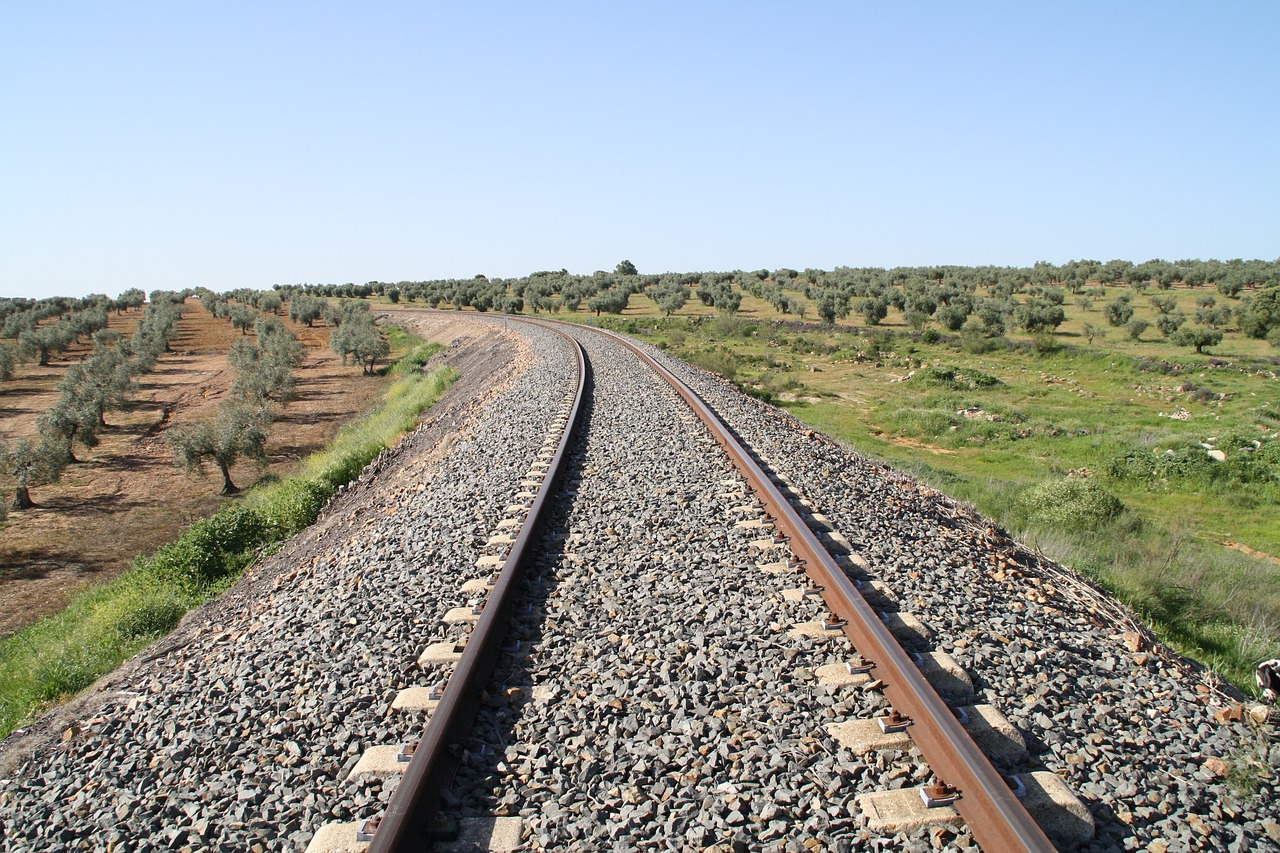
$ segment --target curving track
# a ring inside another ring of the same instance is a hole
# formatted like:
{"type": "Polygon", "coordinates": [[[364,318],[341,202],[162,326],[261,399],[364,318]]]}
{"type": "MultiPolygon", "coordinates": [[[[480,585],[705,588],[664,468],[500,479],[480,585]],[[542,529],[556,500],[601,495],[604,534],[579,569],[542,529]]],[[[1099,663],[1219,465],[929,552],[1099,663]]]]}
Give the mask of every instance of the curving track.
{"type": "Polygon", "coordinates": [[[1001,775],[1048,769],[1076,784],[1099,830],[1081,849],[1280,849],[1280,826],[1272,836],[1273,788],[1245,802],[1206,769],[1205,756],[1228,756],[1252,734],[1246,723],[1211,723],[1212,704],[1234,697],[1195,690],[1184,666],[1157,648],[1132,658],[1110,648],[1117,626],[1096,626],[1113,612],[949,502],[840,448],[688,367],[641,347],[697,390],[778,479],[743,477],[681,399],[629,350],[591,330],[576,330],[592,369],[583,421],[556,489],[548,472],[578,377],[572,348],[555,331],[525,326],[518,335],[483,336],[462,352],[506,352],[505,388],[448,399],[425,426],[333,503],[321,523],[252,572],[241,591],[191,617],[179,632],[65,715],[75,723],[10,763],[0,797],[5,849],[302,850],[333,820],[339,849],[351,849],[362,821],[389,812],[372,844],[389,849],[416,837],[411,821],[393,829],[426,796],[470,831],[483,831],[498,816],[514,822],[520,849],[639,850],[1010,849],[967,811],[978,792],[937,761],[935,748],[892,739],[867,751],[846,744],[847,730],[897,707],[919,722],[932,714],[900,698],[892,650],[823,626],[843,577],[856,581],[901,641],[911,666],[950,651],[968,672],[941,673],[953,705],[969,689],[1003,707],[1032,750],[995,757],[1001,775]],[[530,544],[524,578],[510,577],[512,631],[492,677],[429,697],[465,656],[482,657],[479,635],[507,604],[472,612],[518,539],[530,544]],[[403,784],[394,752],[422,735],[469,695],[478,701],[471,735],[445,734],[452,782],[412,796],[414,769],[403,784]],[[944,825],[895,826],[870,820],[878,795],[940,781],[961,787],[960,811],[944,825]],[[834,559],[817,583],[793,572],[786,557],[815,534],[826,546],[807,557],[809,569],[834,559]],[[539,531],[520,532],[520,520],[540,492],[549,515],[539,531]],[[1108,728],[1093,723],[1119,706],[1134,716],[1108,728]],[[867,674],[847,671],[860,653],[878,666],[867,674]],[[783,517],[787,502],[804,509],[806,526],[783,517]],[[434,711],[405,710],[405,694],[425,700],[434,711]]]}
{"type": "MultiPolygon", "coordinates": [[[[809,574],[846,634],[869,662],[866,668],[902,716],[900,725],[911,724],[913,739],[946,784],[920,790],[944,805],[955,802],[982,847],[992,850],[1048,850],[1053,846],[936,692],[828,552],[757,463],[696,394],[646,354],[617,336],[609,335],[603,350],[615,349],[605,361],[616,362],[620,353],[635,357],[665,381],[717,441],[744,480],[745,493],[756,493],[767,521],[757,528],[781,542],[791,540],[787,558],[809,566],[809,574]]],[[[438,805],[447,774],[427,768],[453,767],[479,702],[479,681],[467,657],[478,651],[479,636],[474,637],[434,714],[381,824],[372,835],[371,852],[419,849],[438,820],[438,805]],[[458,720],[451,714],[454,706],[466,708],[458,720]]],[[[487,607],[475,634],[490,633],[491,661],[497,658],[498,633],[488,631],[493,605],[487,607]]],[[[519,559],[514,549],[493,596],[508,589],[519,559]]],[[[678,431],[655,424],[650,433],[660,440],[678,431]]],[[[605,333],[580,330],[570,333],[589,340],[605,333]]],[[[642,612],[650,603],[643,595],[633,605],[642,612]]],[[[637,826],[635,835],[651,834],[650,826],[637,826]]],[[[553,465],[540,495],[559,470],[553,465]]],[[[564,568],[552,563],[544,567],[554,574],[564,568]]],[[[525,532],[538,523],[531,512],[525,532]]],[[[653,402],[656,409],[676,401],[653,402]]],[[[758,538],[748,549],[762,549],[758,538]]],[[[680,834],[699,831],[691,825],[680,834]]],[[[630,388],[645,385],[632,379],[630,388]]],[[[821,632],[837,636],[838,629],[821,632]]],[[[732,776],[721,783],[733,785],[732,776]]],[[[741,572],[730,568],[729,577],[741,572]]]]}

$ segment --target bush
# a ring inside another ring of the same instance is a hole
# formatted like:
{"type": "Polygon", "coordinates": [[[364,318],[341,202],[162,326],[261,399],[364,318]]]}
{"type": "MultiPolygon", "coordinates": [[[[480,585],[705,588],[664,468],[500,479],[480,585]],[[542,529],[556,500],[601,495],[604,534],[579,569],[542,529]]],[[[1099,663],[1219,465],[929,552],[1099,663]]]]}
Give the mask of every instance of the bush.
{"type": "Polygon", "coordinates": [[[914,380],[925,384],[934,385],[960,390],[975,390],[995,387],[1002,384],[998,378],[975,369],[961,369],[953,367],[940,366],[923,368],[915,375],[914,380]]]}
{"type": "Polygon", "coordinates": [[[1021,496],[1019,502],[1029,521],[1062,530],[1075,531],[1095,530],[1117,517],[1125,509],[1120,501],[1095,481],[1082,479],[1056,479],[1028,488],[1021,496]]]}
{"type": "Polygon", "coordinates": [[[1060,350],[1060,345],[1055,335],[1051,332],[1046,331],[1042,331],[1034,334],[1032,338],[1032,345],[1036,353],[1042,355],[1052,354],[1060,350]]]}
{"type": "Polygon", "coordinates": [[[690,360],[705,370],[718,374],[728,381],[733,382],[737,376],[738,368],[737,360],[731,353],[720,350],[710,350],[692,354],[690,360]]]}
{"type": "Polygon", "coordinates": [[[117,600],[117,605],[107,617],[108,629],[115,634],[117,644],[126,649],[141,640],[149,640],[159,637],[171,630],[185,613],[186,607],[177,592],[154,579],[138,576],[126,595],[117,600]]]}
{"type": "Polygon", "coordinates": [[[886,417],[884,426],[893,434],[904,437],[919,438],[934,438],[948,434],[962,423],[950,409],[909,407],[895,410],[886,417]]]}

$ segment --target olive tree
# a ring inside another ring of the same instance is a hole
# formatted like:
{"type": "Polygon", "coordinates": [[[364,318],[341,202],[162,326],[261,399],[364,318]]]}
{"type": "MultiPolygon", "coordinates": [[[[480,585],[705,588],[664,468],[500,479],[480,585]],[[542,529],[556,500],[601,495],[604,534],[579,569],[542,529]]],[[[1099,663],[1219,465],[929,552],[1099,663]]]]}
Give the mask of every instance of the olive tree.
{"type": "Polygon", "coordinates": [[[1050,332],[1062,324],[1065,319],[1065,312],[1061,305],[1056,304],[1034,297],[1018,305],[1014,311],[1015,322],[1029,333],[1050,332]]]}
{"type": "Polygon", "coordinates": [[[849,299],[845,293],[832,289],[823,289],[817,295],[814,303],[817,314],[824,322],[829,324],[834,323],[837,318],[843,318],[849,314],[849,299]]]}
{"type": "Polygon", "coordinates": [[[1169,313],[1159,315],[1156,319],[1156,327],[1164,337],[1168,338],[1175,334],[1185,322],[1186,318],[1185,314],[1179,309],[1169,313]]]}
{"type": "Polygon", "coordinates": [[[1196,353],[1202,353],[1205,347],[1214,346],[1220,343],[1223,338],[1223,331],[1201,327],[1182,327],[1171,338],[1172,342],[1180,346],[1192,346],[1196,353]]]}
{"type": "Polygon", "coordinates": [[[74,456],[74,444],[78,443],[87,449],[92,449],[99,444],[100,423],[98,410],[93,401],[80,397],[71,389],[64,389],[60,395],[59,400],[37,419],[37,428],[42,441],[52,448],[60,448],[65,462],[76,463],[80,461],[74,456]]]}
{"type": "Polygon", "coordinates": [[[349,356],[362,366],[364,374],[368,375],[374,373],[374,366],[378,360],[386,357],[390,352],[390,345],[385,336],[369,315],[365,314],[357,319],[357,315],[353,315],[336,330],[332,333],[330,344],[332,350],[341,356],[344,366],[349,356]]]}
{"type": "Polygon", "coordinates": [[[290,296],[288,316],[291,321],[303,323],[309,327],[322,316],[325,304],[322,300],[304,293],[295,293],[290,296]]]}
{"type": "Polygon", "coordinates": [[[859,304],[858,310],[862,315],[867,324],[872,326],[879,325],[887,316],[889,307],[887,301],[879,297],[864,298],[859,304]]]}
{"type": "Polygon", "coordinates": [[[240,304],[233,305],[229,312],[229,319],[232,326],[236,328],[240,329],[242,335],[247,335],[249,329],[253,327],[258,315],[256,311],[248,305],[240,304]]]}
{"type": "Polygon", "coordinates": [[[1256,295],[1239,314],[1240,330],[1250,338],[1266,338],[1275,329],[1280,328],[1280,287],[1270,287],[1256,295]]]}
{"type": "Polygon", "coordinates": [[[1125,325],[1133,318],[1134,310],[1127,295],[1118,297],[1104,306],[1103,315],[1107,322],[1114,327],[1121,327],[1125,325]]]}
{"type": "Polygon", "coordinates": [[[192,424],[172,427],[165,437],[178,466],[189,474],[204,474],[207,461],[215,464],[222,475],[221,495],[230,495],[239,491],[230,477],[230,467],[243,458],[261,460],[265,458],[265,448],[272,418],[270,410],[266,405],[258,405],[229,397],[219,408],[214,418],[192,424]]]}
{"type": "Polygon", "coordinates": [[[0,441],[0,471],[10,483],[15,495],[12,506],[15,510],[36,507],[30,496],[29,489],[56,482],[59,478],[65,462],[65,454],[62,449],[42,441],[37,443],[23,437],[9,446],[0,441]]]}
{"type": "Polygon", "coordinates": [[[689,296],[689,289],[685,286],[674,281],[664,281],[653,288],[650,294],[656,304],[663,312],[665,317],[669,317],[685,305],[689,296]]]}

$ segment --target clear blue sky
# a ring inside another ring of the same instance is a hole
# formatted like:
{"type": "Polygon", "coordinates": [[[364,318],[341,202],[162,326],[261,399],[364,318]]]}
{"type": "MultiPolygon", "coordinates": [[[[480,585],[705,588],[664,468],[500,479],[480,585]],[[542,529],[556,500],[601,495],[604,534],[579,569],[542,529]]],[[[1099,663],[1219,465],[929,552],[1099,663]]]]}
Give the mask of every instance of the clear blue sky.
{"type": "Polygon", "coordinates": [[[1062,262],[1072,258],[1280,257],[1280,2],[930,3],[903,2],[757,3],[17,2],[0,5],[0,295],[40,296],[204,285],[219,290],[293,283],[520,275],[547,267],[587,273],[630,258],[642,272],[832,266],[1062,262]]]}

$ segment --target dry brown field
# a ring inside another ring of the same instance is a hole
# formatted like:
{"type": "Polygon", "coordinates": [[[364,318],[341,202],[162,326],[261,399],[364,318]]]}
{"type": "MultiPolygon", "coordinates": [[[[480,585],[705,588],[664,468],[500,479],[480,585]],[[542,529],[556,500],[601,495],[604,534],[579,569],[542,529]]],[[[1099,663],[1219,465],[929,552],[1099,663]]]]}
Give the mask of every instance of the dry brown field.
{"type": "MultiPolygon", "coordinates": [[[[76,447],[77,464],[67,466],[59,483],[31,490],[37,508],[12,512],[0,526],[0,636],[4,636],[64,607],[73,593],[122,573],[137,554],[148,552],[169,541],[191,522],[211,514],[220,504],[220,477],[191,478],[175,467],[164,440],[167,426],[209,417],[235,378],[225,354],[239,333],[224,319],[213,318],[195,299],[187,301],[172,352],[161,357],[153,371],[135,378],[137,386],[127,407],[107,414],[101,444],[91,451],[76,447]]],[[[362,376],[359,366],[344,366],[329,349],[329,329],[284,322],[306,346],[305,360],[296,373],[298,398],[282,410],[271,432],[266,466],[244,461],[233,468],[233,481],[242,488],[267,475],[283,476],[302,457],[328,444],[343,423],[376,403],[387,381],[379,376],[362,376]]],[[[20,365],[10,381],[0,383],[0,434],[9,440],[34,434],[36,418],[57,400],[56,387],[67,367],[88,353],[85,345],[52,357],[50,366],[20,365]]],[[[134,331],[140,310],[111,315],[110,328],[128,335],[134,331]]]]}

